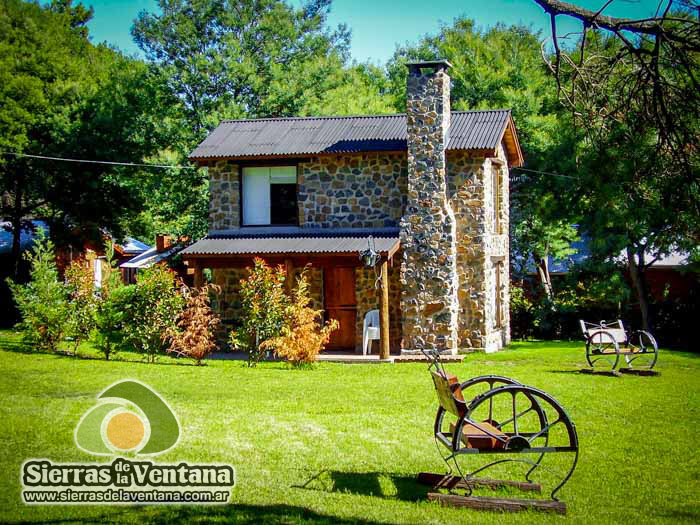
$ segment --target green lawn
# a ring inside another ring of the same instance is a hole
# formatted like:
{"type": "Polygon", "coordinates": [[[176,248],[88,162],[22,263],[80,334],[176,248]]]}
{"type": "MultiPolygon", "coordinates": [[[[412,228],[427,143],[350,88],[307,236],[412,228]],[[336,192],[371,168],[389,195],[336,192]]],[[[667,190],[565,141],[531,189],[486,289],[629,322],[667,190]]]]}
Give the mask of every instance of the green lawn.
{"type": "MultiPolygon", "coordinates": [[[[447,367],[461,378],[484,374],[507,375],[551,393],[564,405],[577,426],[582,448],[578,469],[559,495],[568,505],[567,517],[535,513],[501,514],[444,508],[424,500],[425,490],[413,480],[418,471],[443,472],[443,465],[433,442],[432,425],[436,403],[432,383],[423,364],[369,365],[320,364],[315,370],[290,370],[281,363],[266,363],[253,370],[236,361],[214,361],[202,368],[167,358],[154,365],[135,362],[133,354],[121,356],[132,361],[105,361],[28,353],[10,332],[0,333],[0,390],[2,398],[0,433],[4,450],[1,456],[0,522],[128,521],[170,523],[176,521],[378,523],[507,523],[700,522],[700,461],[697,454],[697,429],[700,418],[700,354],[662,351],[658,363],[659,377],[613,377],[576,374],[585,360],[582,343],[518,343],[495,355],[470,354],[462,364],[447,367]],[[20,501],[19,468],[25,458],[44,457],[63,462],[97,460],[74,446],[73,431],[83,413],[95,404],[95,396],[114,381],[129,378],[139,379],[159,391],[177,414],[183,430],[180,443],[157,461],[227,462],[235,466],[238,478],[230,506],[157,506],[123,507],[96,506],[26,507],[20,501]]],[[[479,495],[494,495],[486,488],[479,495]]]]}

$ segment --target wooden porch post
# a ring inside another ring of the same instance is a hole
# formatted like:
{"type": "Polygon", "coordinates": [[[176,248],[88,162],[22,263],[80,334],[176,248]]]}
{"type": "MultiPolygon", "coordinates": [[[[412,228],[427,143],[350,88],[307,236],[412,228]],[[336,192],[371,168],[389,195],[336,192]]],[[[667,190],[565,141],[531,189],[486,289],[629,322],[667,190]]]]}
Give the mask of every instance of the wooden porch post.
{"type": "Polygon", "coordinates": [[[194,288],[200,288],[204,285],[203,270],[201,263],[195,259],[194,264],[194,288]]]}
{"type": "Polygon", "coordinates": [[[384,259],[381,264],[380,317],[380,359],[388,359],[390,354],[389,319],[389,298],[388,263],[386,259],[384,259]]]}
{"type": "Polygon", "coordinates": [[[294,266],[292,258],[286,258],[285,261],[286,276],[285,285],[288,293],[291,293],[293,286],[293,279],[294,266]]]}

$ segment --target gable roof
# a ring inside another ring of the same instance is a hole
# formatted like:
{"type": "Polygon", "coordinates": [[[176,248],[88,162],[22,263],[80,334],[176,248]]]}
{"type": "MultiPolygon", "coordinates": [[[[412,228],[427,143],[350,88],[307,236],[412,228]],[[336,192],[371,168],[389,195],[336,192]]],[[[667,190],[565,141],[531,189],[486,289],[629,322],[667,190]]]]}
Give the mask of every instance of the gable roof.
{"type": "MultiPolygon", "coordinates": [[[[245,120],[224,120],[188,157],[193,160],[239,157],[285,157],[315,154],[349,153],[379,151],[401,151],[407,148],[407,123],[405,114],[389,115],[341,117],[298,117],[245,120]]],[[[509,162],[513,166],[522,165],[522,155],[510,110],[481,110],[477,111],[456,111],[451,113],[451,123],[448,135],[447,150],[479,150],[493,157],[501,141],[505,140],[509,162]]]]}

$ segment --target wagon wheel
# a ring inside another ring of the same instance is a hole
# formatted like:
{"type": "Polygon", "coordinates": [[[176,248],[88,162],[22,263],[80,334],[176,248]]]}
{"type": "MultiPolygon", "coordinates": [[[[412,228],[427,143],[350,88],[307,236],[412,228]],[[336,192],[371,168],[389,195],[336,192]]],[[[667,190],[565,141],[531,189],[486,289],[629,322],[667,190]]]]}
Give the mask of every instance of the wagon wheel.
{"type": "MultiPolygon", "coordinates": [[[[538,389],[519,384],[503,386],[493,389],[478,397],[468,404],[465,415],[459,422],[455,434],[459,436],[467,425],[478,426],[474,421],[481,419],[480,413],[486,412],[488,404],[495,404],[503,409],[500,414],[502,421],[498,428],[503,433],[494,448],[503,447],[501,452],[509,451],[513,454],[526,454],[522,460],[514,459],[509,461],[519,461],[533,466],[528,474],[538,467],[543,457],[550,453],[568,452],[573,454],[573,461],[560,482],[552,490],[551,497],[556,500],[555,495],[570,478],[577,464],[579,447],[577,432],[575,426],[564,409],[552,396],[538,389]],[[530,454],[537,454],[537,460],[529,460],[530,454]]],[[[476,472],[507,460],[501,459],[477,470],[476,472]]],[[[458,439],[456,443],[461,443],[463,439],[458,439]]]]}
{"type": "Polygon", "coordinates": [[[627,365],[631,368],[634,366],[640,368],[647,368],[651,370],[654,367],[658,357],[658,347],[654,337],[649,332],[643,331],[639,331],[635,334],[638,339],[638,345],[632,348],[632,352],[624,355],[627,365]]]}
{"type": "MultiPolygon", "coordinates": [[[[498,386],[513,385],[519,385],[521,383],[511,378],[494,375],[477,376],[464,382],[460,386],[463,395],[467,403],[477,397],[477,395],[473,395],[471,400],[467,398],[468,394],[466,391],[471,387],[473,392],[475,386],[484,384],[488,385],[488,390],[492,390],[498,386]]],[[[493,418],[493,404],[491,401],[489,408],[489,416],[482,422],[486,422],[498,427],[499,423],[493,418]]],[[[479,391],[479,395],[483,393],[479,391]]]]}
{"type": "Polygon", "coordinates": [[[619,346],[612,334],[604,330],[600,330],[592,333],[588,338],[586,345],[586,358],[588,363],[591,368],[599,368],[608,366],[614,371],[619,362],[620,354],[619,346]]]}

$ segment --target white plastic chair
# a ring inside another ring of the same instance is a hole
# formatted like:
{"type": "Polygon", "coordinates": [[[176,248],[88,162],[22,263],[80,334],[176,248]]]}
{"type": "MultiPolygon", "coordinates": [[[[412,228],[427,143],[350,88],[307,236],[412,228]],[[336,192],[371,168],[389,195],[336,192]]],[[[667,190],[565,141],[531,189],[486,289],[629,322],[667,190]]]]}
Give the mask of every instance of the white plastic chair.
{"type": "Polygon", "coordinates": [[[371,354],[371,340],[380,340],[380,325],[379,310],[369,310],[365,315],[363,327],[363,355],[368,355],[368,349],[371,354]]]}

